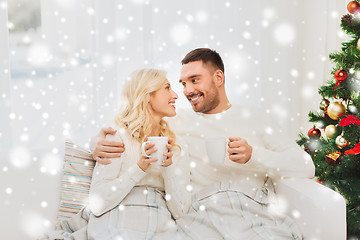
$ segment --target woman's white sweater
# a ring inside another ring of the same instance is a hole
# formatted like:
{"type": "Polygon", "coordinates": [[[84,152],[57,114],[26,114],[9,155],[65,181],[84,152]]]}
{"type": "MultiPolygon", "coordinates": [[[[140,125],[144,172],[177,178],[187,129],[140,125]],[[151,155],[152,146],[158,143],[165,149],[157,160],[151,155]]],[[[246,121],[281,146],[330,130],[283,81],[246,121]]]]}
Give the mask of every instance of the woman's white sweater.
{"type": "Polygon", "coordinates": [[[121,203],[133,187],[138,186],[146,186],[155,188],[166,193],[166,197],[168,207],[175,219],[186,213],[190,207],[191,197],[191,193],[187,190],[190,180],[190,173],[187,146],[177,139],[176,143],[181,146],[182,150],[174,153],[173,160],[173,164],[167,167],[157,166],[151,165],[145,173],[137,164],[141,156],[141,144],[129,135],[125,128],[113,127],[118,131],[113,135],[107,135],[105,139],[123,142],[125,145],[125,150],[121,157],[110,159],[112,162],[107,165],[96,163],[93,173],[90,191],[90,196],[89,205],[91,210],[94,215],[98,216],[112,209],[121,203]]]}

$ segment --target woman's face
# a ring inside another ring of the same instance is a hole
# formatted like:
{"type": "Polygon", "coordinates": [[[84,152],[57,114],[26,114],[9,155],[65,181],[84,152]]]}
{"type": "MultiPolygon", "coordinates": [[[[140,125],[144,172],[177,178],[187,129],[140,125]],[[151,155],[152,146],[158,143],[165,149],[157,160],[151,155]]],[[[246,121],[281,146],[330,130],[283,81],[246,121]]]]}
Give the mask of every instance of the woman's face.
{"type": "Polygon", "coordinates": [[[175,108],[175,101],[178,97],[178,96],[171,88],[171,86],[167,79],[165,83],[162,87],[162,88],[154,92],[150,95],[150,98],[149,105],[154,118],[172,117],[176,115],[175,108]]]}

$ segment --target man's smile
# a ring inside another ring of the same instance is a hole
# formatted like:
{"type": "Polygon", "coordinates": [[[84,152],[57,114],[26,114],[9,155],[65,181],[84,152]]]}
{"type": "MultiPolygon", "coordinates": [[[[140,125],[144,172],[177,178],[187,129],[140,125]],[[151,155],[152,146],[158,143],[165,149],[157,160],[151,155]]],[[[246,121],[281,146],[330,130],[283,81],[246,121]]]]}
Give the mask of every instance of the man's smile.
{"type": "Polygon", "coordinates": [[[199,94],[194,94],[190,96],[188,96],[188,100],[192,103],[191,104],[195,105],[196,104],[200,101],[202,96],[203,96],[203,93],[197,93],[199,94]]]}

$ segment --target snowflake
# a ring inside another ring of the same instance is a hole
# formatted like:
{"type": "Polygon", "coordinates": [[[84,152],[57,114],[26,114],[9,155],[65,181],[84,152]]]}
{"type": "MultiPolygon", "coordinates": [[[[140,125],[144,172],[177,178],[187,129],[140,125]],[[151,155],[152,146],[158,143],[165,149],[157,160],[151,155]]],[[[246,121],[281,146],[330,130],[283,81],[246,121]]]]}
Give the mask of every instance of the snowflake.
{"type": "Polygon", "coordinates": [[[295,38],[296,36],[296,32],[293,26],[287,23],[282,23],[277,26],[274,31],[274,38],[276,41],[278,43],[282,45],[286,45],[291,43],[295,38]]]}

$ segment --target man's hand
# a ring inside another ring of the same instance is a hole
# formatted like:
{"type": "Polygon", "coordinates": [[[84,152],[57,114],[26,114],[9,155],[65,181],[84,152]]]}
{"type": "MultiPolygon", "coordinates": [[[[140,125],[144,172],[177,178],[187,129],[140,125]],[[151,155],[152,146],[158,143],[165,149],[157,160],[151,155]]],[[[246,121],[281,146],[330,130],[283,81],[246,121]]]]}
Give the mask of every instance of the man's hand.
{"type": "Polygon", "coordinates": [[[119,158],[124,151],[125,149],[123,142],[111,141],[105,139],[107,134],[115,134],[117,131],[110,127],[109,128],[105,128],[101,129],[100,133],[99,133],[96,145],[92,155],[94,160],[102,164],[110,164],[111,160],[108,159],[110,158],[119,158]]]}
{"type": "Polygon", "coordinates": [[[243,164],[247,163],[250,159],[252,154],[252,148],[247,142],[247,141],[241,138],[237,137],[230,137],[229,140],[228,146],[229,146],[228,150],[229,154],[229,159],[236,163],[243,164]]]}

